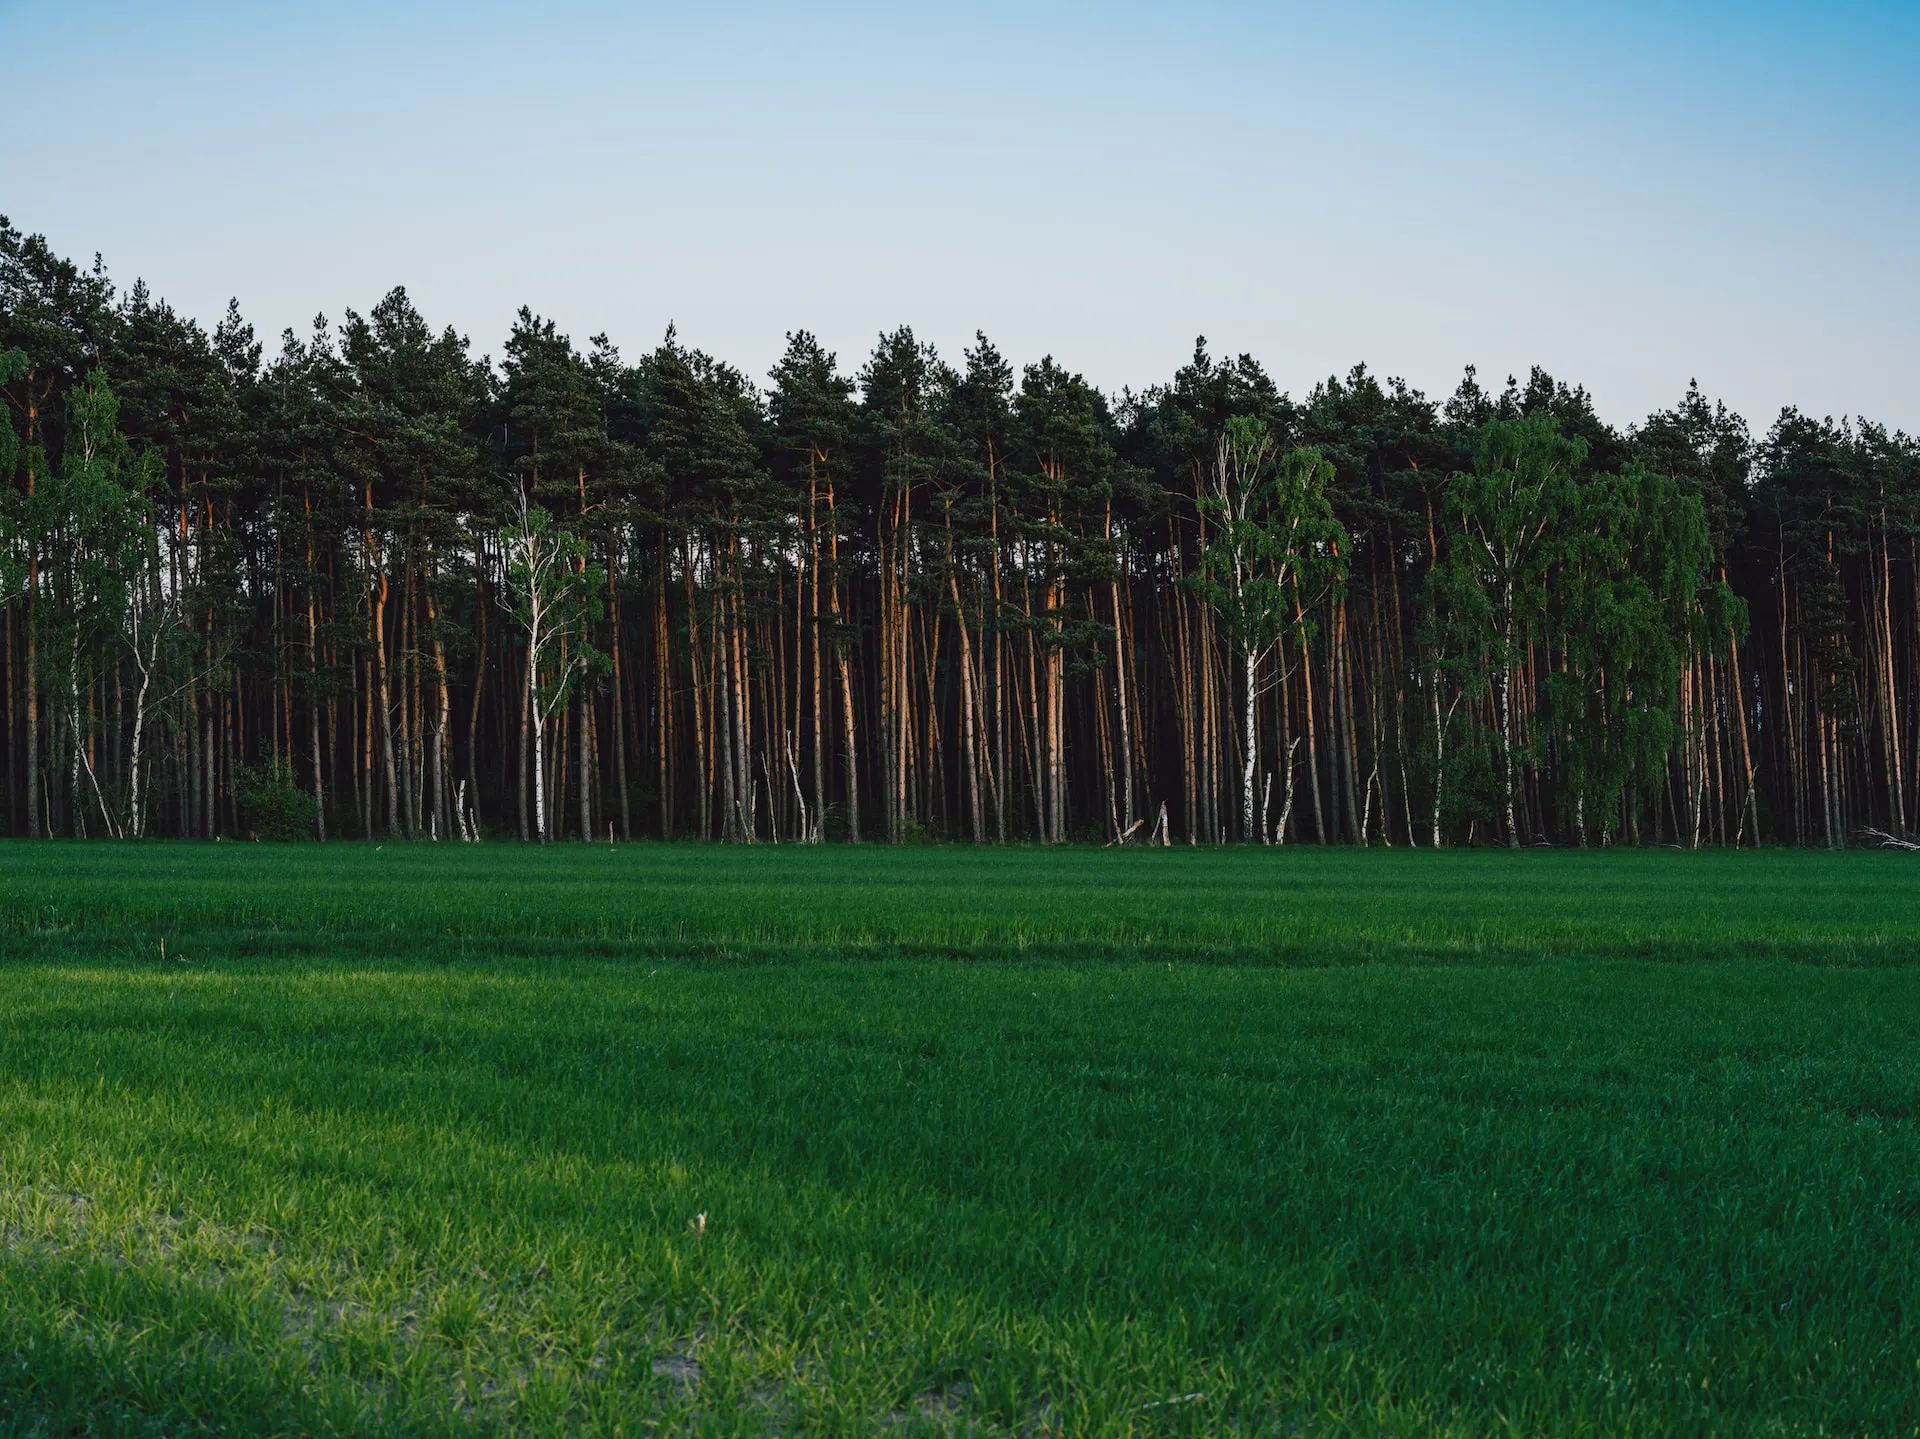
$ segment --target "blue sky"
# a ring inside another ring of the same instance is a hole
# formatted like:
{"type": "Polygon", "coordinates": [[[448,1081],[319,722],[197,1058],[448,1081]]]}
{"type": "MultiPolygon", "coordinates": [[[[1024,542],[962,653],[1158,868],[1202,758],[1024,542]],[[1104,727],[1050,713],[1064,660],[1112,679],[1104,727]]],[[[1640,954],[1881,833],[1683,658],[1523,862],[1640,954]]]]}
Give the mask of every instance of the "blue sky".
{"type": "Polygon", "coordinates": [[[1623,423],[1678,398],[1691,375],[1763,427],[1783,403],[1920,429],[1920,127],[1920,4],[1154,4],[771,4],[217,3],[0,2],[0,53],[10,133],[0,152],[0,214],[212,321],[233,294],[263,334],[370,304],[402,282],[427,314],[495,353],[520,303],[637,354],[675,320],[686,340],[763,375],[790,328],[811,328],[855,368],[879,330],[905,321],[952,355],[982,328],[1016,361],[1051,353],[1111,390],[1166,378],[1204,332],[1218,351],[1252,351],[1294,392],[1359,361],[1443,395],[1469,362],[1495,381],[1534,362],[1590,387],[1603,414],[1623,423]]]}

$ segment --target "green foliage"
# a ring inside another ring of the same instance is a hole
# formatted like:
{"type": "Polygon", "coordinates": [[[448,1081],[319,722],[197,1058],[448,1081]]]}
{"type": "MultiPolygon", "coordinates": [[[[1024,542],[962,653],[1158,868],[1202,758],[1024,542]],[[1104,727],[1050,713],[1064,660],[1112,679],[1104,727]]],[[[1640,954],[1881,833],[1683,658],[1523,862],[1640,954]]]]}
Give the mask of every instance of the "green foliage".
{"type": "Polygon", "coordinates": [[[1694,654],[1715,652],[1744,627],[1744,611],[1723,584],[1710,584],[1711,547],[1704,504],[1672,479],[1635,462],[1620,475],[1595,475],[1577,491],[1556,578],[1552,618],[1564,666],[1545,678],[1549,712],[1560,742],[1560,780],[1582,844],[1588,841],[1587,815],[1610,815],[1632,780],[1657,777],[1666,755],[1681,737],[1680,690],[1681,672],[1694,654]]]}
{"type": "Polygon", "coordinates": [[[534,651],[533,686],[535,703],[542,715],[551,715],[567,703],[575,686],[584,675],[606,672],[609,657],[592,643],[589,629],[604,613],[605,568],[591,561],[588,543],[576,529],[555,523],[551,514],[538,504],[522,508],[518,524],[505,535],[508,586],[514,618],[534,651]]]}
{"type": "MultiPolygon", "coordinates": [[[[1479,430],[1472,469],[1449,477],[1446,500],[1447,553],[1428,576],[1423,640],[1435,656],[1426,681],[1474,700],[1496,690],[1494,734],[1511,841],[1516,740],[1509,719],[1515,672],[1543,640],[1556,663],[1540,680],[1553,750],[1551,772],[1579,843],[1589,841],[1589,815],[1607,829],[1631,785],[1659,788],[1663,762],[1680,738],[1681,671],[1699,654],[1716,652],[1745,628],[1744,610],[1726,585],[1708,578],[1715,552],[1700,489],[1634,461],[1618,473],[1586,473],[1587,442],[1563,434],[1555,418],[1488,419],[1479,430]]],[[[1441,819],[1480,818],[1472,796],[1481,706],[1474,702],[1461,720],[1436,712],[1428,752],[1434,766],[1441,819]],[[1444,760],[1454,749],[1451,795],[1444,760]]],[[[1527,759],[1542,759],[1537,738],[1527,759]]]]}
{"type": "Polygon", "coordinates": [[[1537,369],[1488,387],[1472,369],[1443,401],[1358,366],[1289,397],[1250,355],[1216,359],[1202,339],[1166,383],[1109,396],[1051,357],[1017,367],[980,335],[956,366],[905,326],[885,332],[853,378],[811,334],[795,331],[764,386],[670,333],[632,365],[601,335],[579,347],[551,321],[522,309],[493,361],[425,318],[402,288],[265,352],[235,305],[208,329],[136,284],[126,294],[0,218],[0,600],[12,610],[14,826],[49,833],[215,832],[233,823],[232,774],[276,748],[321,748],[351,830],[451,835],[453,801],[495,826],[524,804],[516,686],[531,670],[533,729],[572,704],[565,761],[543,731],[535,806],[568,810],[562,829],[791,838],[866,793],[870,832],[1018,838],[1116,832],[1167,803],[1175,832],[1254,839],[1274,797],[1300,837],[1429,844],[1461,839],[1843,843],[1920,827],[1912,717],[1920,711],[1920,441],[1871,423],[1784,411],[1762,436],[1698,389],[1631,429],[1603,422],[1586,390],[1537,369]],[[1237,767],[1241,824],[1221,789],[1237,767]]]}
{"type": "MultiPolygon", "coordinates": [[[[8,405],[0,402],[0,597],[10,599],[20,593],[27,577],[22,528],[21,501],[14,488],[16,470],[20,460],[20,445],[8,405]]],[[[0,385],[5,385],[26,374],[28,358],[22,350],[0,350],[0,385]]]]}
{"type": "Polygon", "coordinates": [[[1349,539],[1335,516],[1327,493],[1334,469],[1317,448],[1296,448],[1277,458],[1268,424],[1253,416],[1234,416],[1228,421],[1217,451],[1214,492],[1199,499],[1200,512],[1213,518],[1213,536],[1188,584],[1220,612],[1237,651],[1257,659],[1268,654],[1285,634],[1303,642],[1311,632],[1307,614],[1328,590],[1344,583],[1349,539]]]}
{"type": "Polygon", "coordinates": [[[291,841],[311,838],[315,832],[316,810],[313,793],[301,789],[290,762],[276,752],[262,763],[242,766],[235,777],[235,793],[245,830],[254,838],[269,841],[291,841]]]}
{"type": "Polygon", "coordinates": [[[1111,643],[1112,626],[1086,617],[1081,607],[1068,603],[1073,586],[1111,582],[1117,572],[1117,552],[1103,519],[1111,503],[1117,466],[1112,423],[1104,398],[1081,376],[1068,371],[1049,358],[1025,368],[1009,419],[1012,457],[1006,489],[1013,531],[1029,540],[1027,576],[1046,604],[1035,619],[1044,625],[1044,643],[1076,659],[1068,673],[1085,675],[1105,661],[1101,646],[1111,643]]]}
{"type": "Polygon", "coordinates": [[[852,838],[850,821],[847,807],[839,804],[828,804],[822,817],[822,835],[828,843],[842,843],[852,838]]]}
{"type": "Polygon", "coordinates": [[[1456,601],[1471,589],[1485,596],[1484,662],[1493,672],[1511,668],[1526,641],[1532,637],[1545,610],[1547,580],[1568,533],[1568,520],[1577,500],[1577,472],[1587,453],[1584,442],[1564,436],[1555,422],[1542,416],[1513,420],[1492,419],[1482,429],[1475,446],[1472,469],[1451,475],[1446,493],[1447,577],[1442,583],[1448,596],[1456,601]]]}
{"type": "Polygon", "coordinates": [[[910,846],[925,846],[939,843],[941,837],[917,818],[909,814],[900,817],[896,839],[897,843],[910,846]]]}
{"type": "Polygon", "coordinates": [[[10,845],[0,897],[0,1113],[9,1135],[0,1185],[1,1410],[49,1432],[283,1434],[922,1432],[1424,1434],[1900,1433],[1920,1404],[1910,1305],[1920,1239],[1911,1220],[1920,900],[1908,855],[1234,851],[826,851],[822,849],[148,846],[131,851],[10,845]]]}
{"type": "MultiPolygon", "coordinates": [[[[104,651],[118,661],[129,630],[129,615],[141,594],[159,581],[154,568],[154,530],[148,491],[159,479],[160,456],[150,451],[136,455],[117,425],[121,405],[103,370],[95,367],[67,396],[66,432],[60,460],[28,493],[15,499],[15,564],[32,557],[43,569],[46,599],[33,618],[40,640],[62,676],[68,735],[81,734],[83,695],[91,694],[104,651]]],[[[75,741],[68,748],[67,778],[76,828],[83,831],[89,811],[97,811],[110,833],[120,834],[123,817],[102,789],[82,745],[75,741]]]]}
{"type": "Polygon", "coordinates": [[[150,550],[151,525],[145,494],[158,478],[159,456],[149,453],[136,457],[118,427],[119,401],[102,371],[96,369],[69,395],[66,442],[60,463],[26,502],[26,519],[34,544],[46,555],[55,610],[46,622],[58,633],[88,648],[97,636],[117,627],[150,550]]]}

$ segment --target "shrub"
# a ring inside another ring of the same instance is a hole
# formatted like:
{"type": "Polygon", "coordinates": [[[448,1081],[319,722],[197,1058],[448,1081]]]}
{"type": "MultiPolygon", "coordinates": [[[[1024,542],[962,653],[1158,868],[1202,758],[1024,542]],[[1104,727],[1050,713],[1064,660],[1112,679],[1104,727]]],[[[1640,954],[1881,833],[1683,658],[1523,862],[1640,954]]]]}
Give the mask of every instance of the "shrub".
{"type": "Polygon", "coordinates": [[[242,766],[236,776],[235,791],[243,826],[255,839],[279,841],[301,840],[313,837],[316,813],[313,795],[299,787],[289,761],[276,753],[264,763],[242,766]]]}

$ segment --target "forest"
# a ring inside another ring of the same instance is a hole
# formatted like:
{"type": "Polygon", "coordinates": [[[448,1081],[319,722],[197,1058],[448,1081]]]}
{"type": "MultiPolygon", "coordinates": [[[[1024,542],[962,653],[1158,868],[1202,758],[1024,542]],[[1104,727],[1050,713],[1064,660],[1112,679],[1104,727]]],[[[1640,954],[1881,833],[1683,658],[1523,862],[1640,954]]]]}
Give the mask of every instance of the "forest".
{"type": "Polygon", "coordinates": [[[769,375],[754,378],[669,333],[636,359],[522,309],[496,358],[420,314],[404,290],[265,346],[233,305],[211,333],[138,284],[126,289],[0,220],[0,580],[6,832],[28,836],[547,841],[655,837],[743,842],[1812,846],[1902,842],[1920,825],[1920,442],[1868,420],[1782,412],[1762,434],[1698,388],[1624,430],[1601,420],[1586,389],[1540,371],[1489,386],[1472,370],[1439,401],[1360,366],[1290,396],[1250,357],[1194,353],[1166,382],[1109,396],[1050,357],[1017,369],[986,337],[946,358],[902,327],[853,368],[798,331],[769,375]]]}

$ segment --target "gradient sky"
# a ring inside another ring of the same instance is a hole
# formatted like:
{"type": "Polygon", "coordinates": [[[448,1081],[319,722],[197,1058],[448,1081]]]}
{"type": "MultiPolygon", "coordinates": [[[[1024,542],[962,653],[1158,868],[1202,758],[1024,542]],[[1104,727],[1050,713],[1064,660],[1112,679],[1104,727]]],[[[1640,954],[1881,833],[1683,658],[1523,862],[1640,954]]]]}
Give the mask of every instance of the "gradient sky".
{"type": "Polygon", "coordinates": [[[264,337],[407,286],[424,313],[494,354],[523,302],[582,338],[600,328],[635,355],[675,320],[684,339],[762,376],[791,328],[811,328],[856,369],[880,329],[906,322],[952,357],[981,328],[1019,362],[1048,353],[1113,390],[1164,380],[1204,332],[1217,352],[1251,351],[1293,392],[1359,361],[1442,396],[1471,362],[1492,382],[1536,363],[1590,388],[1603,415],[1623,424],[1677,399],[1691,376],[1764,428],[1783,403],[1920,429],[1920,2],[1893,3],[1070,4],[513,4],[404,0],[337,4],[0,0],[1,213],[77,257],[94,253],[210,324],[233,294],[264,337]]]}

